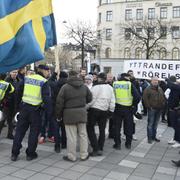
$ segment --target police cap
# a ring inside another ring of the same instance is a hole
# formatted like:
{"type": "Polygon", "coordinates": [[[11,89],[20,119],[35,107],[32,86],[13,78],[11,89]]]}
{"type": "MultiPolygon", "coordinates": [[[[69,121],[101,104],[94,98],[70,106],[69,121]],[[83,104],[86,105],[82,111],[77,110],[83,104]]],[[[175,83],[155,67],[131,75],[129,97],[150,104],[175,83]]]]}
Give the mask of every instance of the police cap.
{"type": "Polygon", "coordinates": [[[38,66],[38,69],[47,70],[49,70],[49,67],[45,65],[41,64],[38,66]]]}

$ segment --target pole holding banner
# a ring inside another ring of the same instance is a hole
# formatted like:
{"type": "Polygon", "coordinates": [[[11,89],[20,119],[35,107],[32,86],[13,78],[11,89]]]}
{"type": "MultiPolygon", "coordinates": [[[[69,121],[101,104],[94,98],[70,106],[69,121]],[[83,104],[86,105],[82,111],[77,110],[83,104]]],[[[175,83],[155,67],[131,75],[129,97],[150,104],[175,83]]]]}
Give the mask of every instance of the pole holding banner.
{"type": "Polygon", "coordinates": [[[60,70],[60,66],[59,57],[59,49],[58,45],[56,46],[55,47],[55,73],[56,71],[59,77],[60,70]]]}

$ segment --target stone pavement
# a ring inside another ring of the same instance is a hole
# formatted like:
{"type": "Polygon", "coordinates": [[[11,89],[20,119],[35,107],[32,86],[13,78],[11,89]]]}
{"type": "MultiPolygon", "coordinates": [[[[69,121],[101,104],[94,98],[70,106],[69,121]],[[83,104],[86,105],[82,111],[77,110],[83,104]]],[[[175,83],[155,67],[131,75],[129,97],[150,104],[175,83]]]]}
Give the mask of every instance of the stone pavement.
{"type": "Polygon", "coordinates": [[[12,143],[12,141],[5,138],[4,139],[6,128],[0,138],[0,180],[18,180],[22,179],[35,180],[73,180],[77,179],[82,180],[151,180],[180,180],[180,170],[172,165],[171,161],[172,159],[176,160],[180,159],[180,155],[178,153],[179,149],[174,149],[167,144],[167,141],[172,138],[173,133],[172,129],[166,127],[166,125],[159,123],[158,134],[161,139],[161,143],[156,143],[149,145],[146,138],[146,119],[137,122],[136,131],[138,141],[133,141],[132,149],[130,150],[125,149],[124,145],[124,141],[122,141],[122,150],[118,151],[112,148],[113,140],[107,139],[104,148],[104,156],[96,158],[91,158],[87,161],[78,161],[75,163],[66,162],[62,160],[63,155],[66,155],[64,150],[59,154],[54,153],[52,144],[48,143],[38,146],[38,150],[39,158],[33,161],[29,162],[26,161],[25,151],[25,147],[27,147],[27,137],[23,143],[23,147],[20,158],[17,162],[11,162],[10,158],[10,154],[12,143]]]}

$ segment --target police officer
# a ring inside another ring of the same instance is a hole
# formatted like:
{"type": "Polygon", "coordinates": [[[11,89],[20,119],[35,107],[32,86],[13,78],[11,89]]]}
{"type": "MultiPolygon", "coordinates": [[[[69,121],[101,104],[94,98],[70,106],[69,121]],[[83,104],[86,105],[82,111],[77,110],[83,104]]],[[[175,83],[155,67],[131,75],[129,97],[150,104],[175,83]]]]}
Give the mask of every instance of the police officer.
{"type": "Polygon", "coordinates": [[[121,148],[121,136],[120,132],[121,130],[122,122],[123,120],[124,126],[124,133],[126,136],[126,138],[125,147],[130,150],[131,146],[133,131],[133,106],[137,105],[140,100],[140,96],[137,90],[134,85],[130,82],[130,75],[126,73],[122,73],[124,74],[121,74],[121,78],[117,81],[114,82],[113,86],[115,94],[116,102],[115,109],[113,117],[114,124],[115,130],[114,139],[115,143],[113,146],[113,148],[120,150],[121,148]]]}
{"type": "Polygon", "coordinates": [[[50,108],[49,103],[50,93],[48,84],[46,79],[49,74],[49,69],[47,66],[43,65],[39,65],[37,74],[26,76],[24,81],[24,85],[22,85],[22,93],[23,91],[22,100],[22,105],[18,119],[18,121],[15,135],[13,143],[11,159],[12,161],[16,161],[19,154],[22,146],[21,143],[25,135],[25,134],[29,127],[30,127],[30,131],[28,139],[28,146],[26,150],[26,159],[29,161],[34,159],[38,157],[37,153],[36,152],[37,145],[39,132],[40,132],[41,122],[41,118],[40,114],[41,108],[42,103],[44,103],[45,108],[50,108]]]}
{"type": "Polygon", "coordinates": [[[11,85],[12,84],[3,80],[6,78],[6,74],[0,74],[0,109],[3,113],[3,117],[0,121],[0,135],[1,133],[1,132],[4,126],[5,121],[7,120],[8,126],[8,137],[12,137],[13,135],[12,136],[13,127],[12,120],[9,121],[8,117],[7,117],[8,115],[5,110],[6,103],[7,97],[10,94],[14,92],[14,87],[11,85]]]}

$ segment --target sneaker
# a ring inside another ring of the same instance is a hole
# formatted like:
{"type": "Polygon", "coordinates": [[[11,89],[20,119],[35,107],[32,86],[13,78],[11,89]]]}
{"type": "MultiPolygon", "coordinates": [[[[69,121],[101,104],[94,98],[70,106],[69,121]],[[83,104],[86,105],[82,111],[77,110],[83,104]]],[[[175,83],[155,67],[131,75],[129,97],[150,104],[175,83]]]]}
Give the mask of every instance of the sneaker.
{"type": "Polygon", "coordinates": [[[154,141],[156,142],[160,142],[160,139],[155,138],[154,141]]]}
{"type": "Polygon", "coordinates": [[[174,148],[180,148],[180,143],[177,142],[173,145],[171,146],[174,148]]]}
{"type": "Polygon", "coordinates": [[[123,136],[122,134],[121,139],[126,140],[126,136],[124,134],[123,136]]]}
{"type": "Polygon", "coordinates": [[[40,137],[38,141],[39,144],[41,144],[45,143],[45,138],[44,137],[40,137]]]}
{"type": "Polygon", "coordinates": [[[55,145],[54,150],[56,153],[60,153],[61,151],[60,145],[55,145]]]}
{"type": "Polygon", "coordinates": [[[32,154],[34,155],[27,155],[26,158],[27,161],[30,161],[35,159],[38,158],[38,154],[36,153],[32,154]]]}
{"type": "Polygon", "coordinates": [[[172,139],[168,141],[168,144],[172,145],[176,143],[177,142],[173,139],[172,139]]]}
{"type": "Polygon", "coordinates": [[[17,161],[17,157],[19,156],[12,154],[11,157],[11,161],[17,161]]]}
{"type": "Polygon", "coordinates": [[[132,140],[135,141],[137,141],[138,140],[136,136],[134,134],[132,140]]]}
{"type": "Polygon", "coordinates": [[[125,143],[126,150],[127,149],[131,149],[131,144],[125,143]]]}
{"type": "Polygon", "coordinates": [[[148,139],[148,144],[152,144],[154,142],[150,139],[148,139]]]}
{"type": "Polygon", "coordinates": [[[180,160],[178,161],[171,160],[173,164],[177,167],[180,167],[180,160]]]}
{"type": "Polygon", "coordinates": [[[89,159],[89,153],[86,158],[81,158],[81,161],[85,161],[89,159]]]}
{"type": "Polygon", "coordinates": [[[54,136],[50,137],[48,139],[49,142],[55,143],[55,141],[54,136]]]}
{"type": "Polygon", "coordinates": [[[76,162],[76,160],[72,160],[67,157],[69,156],[63,156],[63,160],[70,162],[76,162]]]}
{"type": "Polygon", "coordinates": [[[91,151],[93,152],[89,153],[89,156],[95,157],[98,156],[102,156],[102,151],[91,151]]]}
{"type": "Polygon", "coordinates": [[[117,150],[121,150],[121,145],[114,144],[113,147],[113,148],[117,150]]]}

